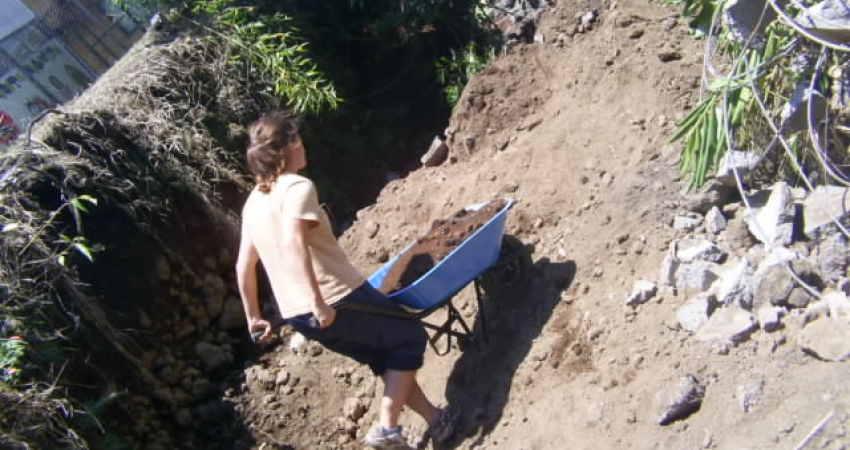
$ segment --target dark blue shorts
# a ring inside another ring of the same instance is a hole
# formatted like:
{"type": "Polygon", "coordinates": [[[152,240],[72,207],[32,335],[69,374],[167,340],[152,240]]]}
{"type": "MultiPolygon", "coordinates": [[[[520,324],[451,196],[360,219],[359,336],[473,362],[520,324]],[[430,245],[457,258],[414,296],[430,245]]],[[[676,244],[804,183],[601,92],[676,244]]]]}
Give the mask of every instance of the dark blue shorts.
{"type": "Polygon", "coordinates": [[[292,327],[309,339],[316,340],[330,350],[344,355],[369,366],[373,373],[381,375],[388,369],[403,371],[411,371],[419,369],[423,365],[424,355],[428,335],[423,326],[418,320],[403,319],[379,315],[347,307],[347,304],[361,304],[388,309],[402,309],[367,282],[333,305],[337,312],[335,320],[330,326],[324,329],[317,329],[310,326],[309,322],[312,317],[310,313],[297,316],[286,320],[292,327]]]}

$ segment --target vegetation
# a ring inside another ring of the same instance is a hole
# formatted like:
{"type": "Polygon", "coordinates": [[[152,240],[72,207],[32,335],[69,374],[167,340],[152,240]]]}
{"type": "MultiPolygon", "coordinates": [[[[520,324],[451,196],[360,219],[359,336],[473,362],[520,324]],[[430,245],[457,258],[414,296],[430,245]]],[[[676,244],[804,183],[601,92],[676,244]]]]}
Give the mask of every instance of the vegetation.
{"type": "Polygon", "coordinates": [[[679,124],[679,128],[672,140],[684,140],[681,164],[682,173],[689,178],[692,190],[700,187],[730,149],[751,151],[760,155],[763,161],[757,174],[763,181],[779,178],[806,185],[833,183],[847,184],[850,180],[841,170],[848,162],[846,139],[838,130],[844,125],[843,111],[827,105],[829,97],[843,101],[846,75],[831,77],[826,73],[840,73],[847,60],[846,48],[803,33],[792,17],[797,17],[803,8],[814,2],[791,2],[781,9],[773,2],[765,2],[764,30],[737,37],[721,19],[728,0],[665,0],[666,4],[681,4],[685,15],[691,18],[690,24],[706,41],[702,100],[679,124]],[[771,21],[774,12],[780,15],[771,21]]]}

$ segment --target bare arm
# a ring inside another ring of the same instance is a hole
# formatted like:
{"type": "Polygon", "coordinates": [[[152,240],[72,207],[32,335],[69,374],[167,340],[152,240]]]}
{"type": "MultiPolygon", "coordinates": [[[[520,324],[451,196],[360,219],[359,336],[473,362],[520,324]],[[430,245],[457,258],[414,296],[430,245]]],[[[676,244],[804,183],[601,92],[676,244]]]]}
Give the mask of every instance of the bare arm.
{"type": "Polygon", "coordinates": [[[256,270],[256,265],[259,260],[259,255],[250,236],[246,233],[243,233],[236,265],[236,271],[239,290],[247,320],[249,332],[262,331],[263,333],[258,340],[263,341],[267,339],[271,333],[271,326],[269,322],[263,319],[259,307],[256,270]]]}
{"type": "Polygon", "coordinates": [[[306,240],[306,234],[310,228],[319,225],[315,221],[300,219],[288,218],[283,220],[282,227],[282,240],[281,244],[287,270],[294,275],[300,281],[296,287],[298,294],[308,299],[318,323],[319,328],[324,328],[331,325],[335,318],[336,311],[327,305],[322,297],[316,277],[313,269],[311,257],[306,240]]]}

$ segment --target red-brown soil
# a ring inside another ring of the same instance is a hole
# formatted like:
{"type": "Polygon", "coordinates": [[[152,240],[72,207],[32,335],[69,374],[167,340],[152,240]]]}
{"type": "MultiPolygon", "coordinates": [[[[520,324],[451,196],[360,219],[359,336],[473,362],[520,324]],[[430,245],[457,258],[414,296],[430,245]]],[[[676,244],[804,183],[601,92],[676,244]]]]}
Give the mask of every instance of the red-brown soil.
{"type": "Polygon", "coordinates": [[[447,219],[439,219],[434,221],[429,229],[422,237],[418,238],[412,246],[399,257],[387,273],[379,290],[387,294],[403,289],[417,280],[431,269],[476,231],[484,225],[505,206],[505,200],[495,200],[476,210],[463,209],[457,212],[447,219]]]}

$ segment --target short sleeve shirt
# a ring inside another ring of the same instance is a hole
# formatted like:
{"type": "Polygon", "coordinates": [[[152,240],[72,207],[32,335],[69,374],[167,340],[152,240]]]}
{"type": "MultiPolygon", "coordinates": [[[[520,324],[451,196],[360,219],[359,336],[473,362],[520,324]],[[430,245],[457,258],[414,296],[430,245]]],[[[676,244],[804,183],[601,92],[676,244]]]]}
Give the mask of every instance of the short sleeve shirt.
{"type": "Polygon", "coordinates": [[[255,188],[250,194],[243,210],[242,235],[248,234],[256,247],[268,276],[282,316],[286,318],[310,312],[312,295],[309,282],[290,273],[285,257],[287,249],[282,246],[282,231],[284,220],[298,219],[316,222],[317,226],[308,227],[306,238],[314,271],[322,297],[326,303],[333,304],[364,283],[365,279],[350,262],[335,238],[327,215],[320,206],[316,189],[311,180],[295,174],[283,174],[277,179],[269,193],[264,194],[255,188]]]}

